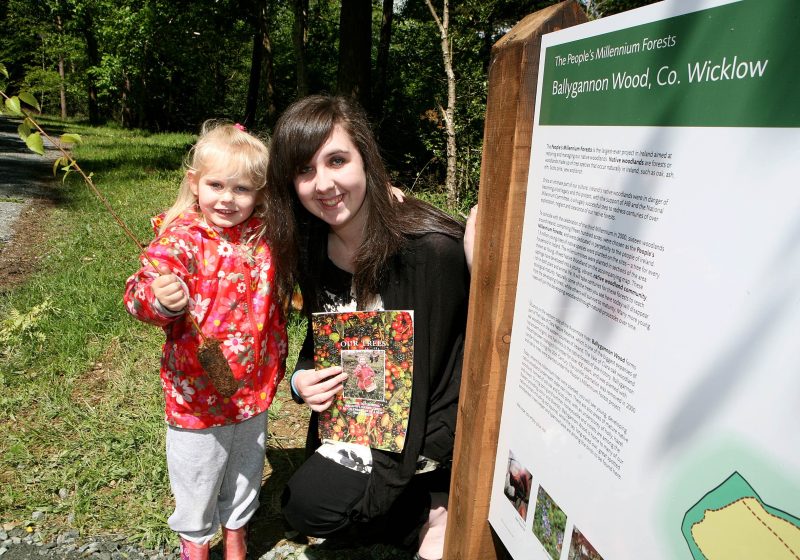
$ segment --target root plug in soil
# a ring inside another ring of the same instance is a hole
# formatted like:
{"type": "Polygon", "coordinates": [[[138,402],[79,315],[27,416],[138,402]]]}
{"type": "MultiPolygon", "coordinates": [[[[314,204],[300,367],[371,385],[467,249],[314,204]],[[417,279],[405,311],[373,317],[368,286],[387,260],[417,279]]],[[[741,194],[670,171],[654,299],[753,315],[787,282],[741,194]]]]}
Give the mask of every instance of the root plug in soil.
{"type": "Polygon", "coordinates": [[[238,384],[220,346],[219,341],[206,339],[201,345],[198,351],[198,359],[202,367],[209,377],[218,392],[225,397],[229,397],[233,395],[238,388],[238,384]]]}

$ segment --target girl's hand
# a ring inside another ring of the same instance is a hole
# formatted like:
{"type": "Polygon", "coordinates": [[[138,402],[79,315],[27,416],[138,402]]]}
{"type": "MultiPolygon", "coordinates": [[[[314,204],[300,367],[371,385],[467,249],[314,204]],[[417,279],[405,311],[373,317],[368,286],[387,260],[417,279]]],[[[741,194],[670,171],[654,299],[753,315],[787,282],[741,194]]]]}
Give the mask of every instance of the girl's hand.
{"type": "Polygon", "coordinates": [[[185,308],[188,303],[188,296],[184,288],[184,285],[177,276],[170,271],[167,267],[161,266],[159,269],[160,276],[154,279],[151,285],[154,294],[159,303],[165,308],[171,311],[176,312],[185,308]]]}
{"type": "Polygon", "coordinates": [[[336,395],[343,390],[343,385],[349,374],[342,372],[342,367],[336,366],[317,370],[299,370],[293,375],[292,380],[296,391],[309,407],[316,412],[321,412],[330,407],[336,395]]]}

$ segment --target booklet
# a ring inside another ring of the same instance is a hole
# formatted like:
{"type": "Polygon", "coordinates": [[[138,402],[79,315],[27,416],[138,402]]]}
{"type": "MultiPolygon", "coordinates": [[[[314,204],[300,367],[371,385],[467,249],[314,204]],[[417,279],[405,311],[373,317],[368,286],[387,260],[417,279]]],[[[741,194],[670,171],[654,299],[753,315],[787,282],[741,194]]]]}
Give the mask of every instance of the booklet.
{"type": "Polygon", "coordinates": [[[387,311],[364,311],[333,313],[315,313],[312,317],[315,368],[319,369],[339,365],[348,375],[343,392],[337,395],[331,407],[319,415],[320,438],[353,443],[393,452],[401,452],[404,446],[410,407],[413,371],[413,311],[391,310],[387,311]]]}

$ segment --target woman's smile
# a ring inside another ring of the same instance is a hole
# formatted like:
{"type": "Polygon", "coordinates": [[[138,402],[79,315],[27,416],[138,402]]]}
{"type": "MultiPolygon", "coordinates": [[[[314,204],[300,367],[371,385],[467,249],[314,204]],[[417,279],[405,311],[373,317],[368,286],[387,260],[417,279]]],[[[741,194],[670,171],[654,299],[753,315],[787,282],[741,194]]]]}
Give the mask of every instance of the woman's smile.
{"type": "Polygon", "coordinates": [[[322,198],[318,198],[318,200],[324,207],[329,208],[334,208],[342,202],[344,198],[344,194],[340,194],[333,197],[322,198]]]}

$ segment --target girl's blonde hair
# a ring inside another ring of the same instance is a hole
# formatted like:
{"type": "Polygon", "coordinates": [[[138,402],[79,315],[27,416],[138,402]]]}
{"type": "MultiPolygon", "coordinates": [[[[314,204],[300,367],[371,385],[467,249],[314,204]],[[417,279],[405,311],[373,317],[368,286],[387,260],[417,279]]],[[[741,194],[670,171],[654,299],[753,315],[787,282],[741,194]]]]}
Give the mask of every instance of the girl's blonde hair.
{"type": "Polygon", "coordinates": [[[197,203],[197,197],[192,193],[188,170],[202,174],[212,161],[224,161],[232,172],[231,176],[246,176],[252,183],[257,192],[257,204],[253,214],[262,217],[265,209],[264,200],[268,161],[268,148],[261,139],[245,131],[243,126],[215,120],[204,121],[197,141],[184,159],[184,174],[176,201],[167,212],[159,229],[159,236],[179,216],[197,203]]]}

